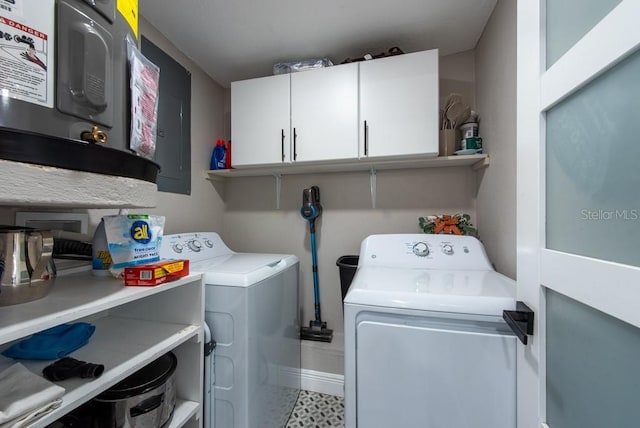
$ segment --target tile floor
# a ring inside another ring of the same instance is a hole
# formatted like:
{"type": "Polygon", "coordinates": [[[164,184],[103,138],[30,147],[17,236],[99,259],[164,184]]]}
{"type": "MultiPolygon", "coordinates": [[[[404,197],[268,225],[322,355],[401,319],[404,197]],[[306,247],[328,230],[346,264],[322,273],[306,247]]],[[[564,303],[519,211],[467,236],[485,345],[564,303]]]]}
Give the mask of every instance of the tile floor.
{"type": "Polygon", "coordinates": [[[297,401],[285,428],[311,428],[344,427],[344,401],[342,397],[335,396],[303,390],[301,390],[297,401]]]}

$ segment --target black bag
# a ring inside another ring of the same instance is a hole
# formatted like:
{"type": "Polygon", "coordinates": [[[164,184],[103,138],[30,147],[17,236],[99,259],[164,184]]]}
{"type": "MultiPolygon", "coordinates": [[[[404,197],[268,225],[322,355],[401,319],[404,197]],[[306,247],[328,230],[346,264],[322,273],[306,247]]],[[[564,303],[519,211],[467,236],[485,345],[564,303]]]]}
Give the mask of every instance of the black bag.
{"type": "Polygon", "coordinates": [[[341,64],[363,61],[369,59],[375,59],[404,54],[404,52],[398,47],[396,46],[389,49],[388,51],[380,53],[376,55],[369,55],[372,57],[368,58],[365,56],[358,58],[353,59],[349,58],[345,59],[341,64]]]}

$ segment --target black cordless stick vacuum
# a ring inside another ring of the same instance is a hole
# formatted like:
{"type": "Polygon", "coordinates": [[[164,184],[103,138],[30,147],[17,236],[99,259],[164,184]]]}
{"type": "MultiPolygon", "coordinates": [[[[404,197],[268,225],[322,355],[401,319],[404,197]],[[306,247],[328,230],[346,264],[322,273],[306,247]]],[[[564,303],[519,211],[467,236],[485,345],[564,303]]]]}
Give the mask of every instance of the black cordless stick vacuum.
{"type": "Polygon", "coordinates": [[[317,255],[316,247],[315,228],[315,220],[322,214],[322,207],[320,203],[319,187],[313,186],[303,190],[303,204],[300,211],[303,218],[308,221],[310,230],[310,238],[312,257],[312,264],[314,291],[315,313],[315,319],[309,322],[309,327],[302,327],[300,333],[300,338],[304,340],[312,340],[326,342],[331,342],[333,337],[333,330],[327,328],[326,323],[322,321],[321,317],[317,255]]]}

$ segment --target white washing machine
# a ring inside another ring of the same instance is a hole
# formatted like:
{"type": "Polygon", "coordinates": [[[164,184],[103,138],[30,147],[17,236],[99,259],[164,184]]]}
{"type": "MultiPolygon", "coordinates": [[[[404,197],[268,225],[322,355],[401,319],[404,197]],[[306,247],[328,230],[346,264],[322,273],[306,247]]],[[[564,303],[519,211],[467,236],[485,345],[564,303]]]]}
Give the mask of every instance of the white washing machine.
{"type": "Polygon", "coordinates": [[[164,235],[160,255],[163,259],[190,259],[190,271],[205,273],[205,319],[216,345],[209,367],[205,368],[205,398],[209,393],[210,399],[205,401],[204,428],[284,428],[296,401],[300,388],[300,351],[299,330],[300,326],[298,294],[299,262],[294,255],[237,253],[228,248],[216,232],[168,235],[164,235]]]}
{"type": "Polygon", "coordinates": [[[431,428],[516,428],[516,338],[502,318],[503,310],[515,310],[515,281],[494,271],[480,242],[476,238],[465,236],[410,234],[371,235],[362,242],[358,268],[344,302],[345,328],[345,428],[424,427],[431,428]]]}

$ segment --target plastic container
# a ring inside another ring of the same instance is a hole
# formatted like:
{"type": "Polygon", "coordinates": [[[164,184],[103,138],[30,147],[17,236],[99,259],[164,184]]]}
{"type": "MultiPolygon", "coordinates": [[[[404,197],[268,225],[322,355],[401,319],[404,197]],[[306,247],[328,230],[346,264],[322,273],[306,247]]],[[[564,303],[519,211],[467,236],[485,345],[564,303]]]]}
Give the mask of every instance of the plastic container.
{"type": "Polygon", "coordinates": [[[359,255],[346,255],[339,257],[335,264],[339,267],[340,281],[341,285],[342,299],[344,299],[350,286],[356,272],[359,260],[359,255]]]}
{"type": "Polygon", "coordinates": [[[110,269],[113,263],[109,250],[105,231],[104,220],[101,220],[95,231],[92,244],[92,274],[96,276],[110,276],[110,269]]]}
{"type": "Polygon", "coordinates": [[[226,145],[224,140],[220,139],[216,141],[216,145],[213,150],[211,159],[210,168],[212,170],[226,169],[227,167],[226,145]]]}
{"type": "Polygon", "coordinates": [[[331,67],[334,64],[327,58],[321,58],[319,59],[311,59],[300,61],[287,62],[279,63],[274,64],[273,69],[273,75],[286,74],[320,68],[331,67]]]}
{"type": "Polygon", "coordinates": [[[465,123],[460,126],[461,136],[463,140],[467,138],[477,137],[479,136],[478,123],[472,122],[468,122],[470,123],[465,123]]]}

